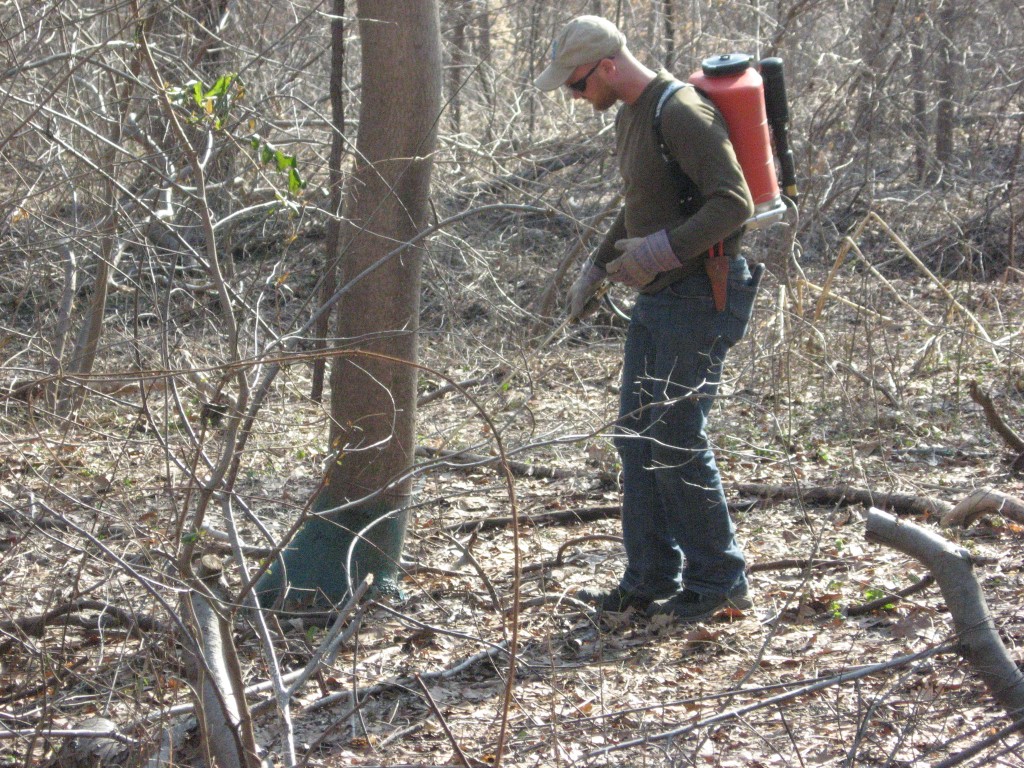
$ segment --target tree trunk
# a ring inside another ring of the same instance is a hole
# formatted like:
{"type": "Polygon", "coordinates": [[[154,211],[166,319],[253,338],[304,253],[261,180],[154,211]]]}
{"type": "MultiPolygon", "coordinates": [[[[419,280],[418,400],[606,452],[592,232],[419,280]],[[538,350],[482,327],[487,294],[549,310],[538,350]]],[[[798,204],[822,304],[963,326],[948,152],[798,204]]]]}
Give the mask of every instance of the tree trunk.
{"type": "MultiPolygon", "coordinates": [[[[119,145],[121,139],[120,115],[111,121],[111,128],[108,134],[109,143],[102,151],[102,164],[104,195],[104,220],[101,227],[92,296],[82,321],[70,359],[65,367],[65,373],[85,377],[92,374],[98,352],[105,317],[111,272],[119,255],[120,217],[115,180],[116,166],[116,154],[113,148],[119,145]]],[[[84,398],[84,390],[80,382],[73,381],[58,387],[57,412],[60,416],[67,416],[79,408],[84,398]]]]}
{"type": "Polygon", "coordinates": [[[411,240],[427,222],[429,185],[441,95],[439,19],[436,0],[360,0],[357,13],[362,41],[362,101],[356,154],[360,159],[348,189],[347,216],[341,267],[343,284],[358,279],[357,287],[340,301],[337,314],[337,336],[353,353],[335,358],[331,372],[331,415],[330,445],[335,457],[313,506],[318,517],[305,523],[279,562],[266,575],[256,587],[264,606],[276,600],[288,580],[285,608],[324,607],[335,604],[368,573],[374,573],[374,590],[395,593],[412,481],[407,472],[414,460],[417,341],[421,255],[415,247],[389,258],[396,245],[411,240]]]}
{"type": "Polygon", "coordinates": [[[896,4],[896,0],[871,0],[861,31],[859,46],[862,62],[862,70],[859,82],[860,87],[854,129],[856,137],[863,142],[869,142],[873,135],[880,110],[880,91],[882,82],[886,76],[887,53],[891,41],[896,4]]]}
{"type": "Polygon", "coordinates": [[[664,59],[664,65],[667,69],[672,70],[676,53],[675,50],[675,21],[674,0],[663,0],[663,23],[665,52],[664,59]]]}
{"type": "Polygon", "coordinates": [[[478,10],[473,26],[475,34],[474,41],[477,58],[482,65],[477,68],[477,74],[480,81],[487,112],[487,120],[484,130],[483,142],[489,146],[494,140],[494,125],[497,118],[495,87],[493,73],[494,63],[492,59],[491,26],[491,17],[489,5],[489,0],[479,0],[478,10]]]}
{"type": "Polygon", "coordinates": [[[449,0],[446,27],[449,31],[447,36],[451,53],[448,78],[448,101],[449,123],[452,133],[456,135],[462,133],[461,89],[467,75],[467,18],[471,9],[460,0],[456,2],[449,0]]]}
{"type": "Polygon", "coordinates": [[[948,181],[946,172],[953,158],[955,119],[956,115],[954,98],[956,87],[956,73],[957,67],[953,42],[958,22],[958,16],[954,0],[945,0],[939,14],[939,40],[937,48],[938,71],[936,77],[937,97],[935,132],[935,159],[942,172],[942,178],[944,182],[948,181]]]}
{"type": "MultiPolygon", "coordinates": [[[[344,91],[345,27],[344,22],[345,0],[333,0],[333,17],[330,21],[331,27],[331,66],[329,86],[333,128],[328,170],[329,178],[329,207],[332,217],[327,220],[324,265],[320,295],[322,301],[327,301],[334,295],[337,285],[339,246],[341,233],[342,189],[343,180],[341,167],[344,151],[344,122],[345,110],[344,91]]],[[[311,399],[319,403],[322,398],[326,362],[324,357],[314,360],[312,378],[311,399]]],[[[315,348],[321,349],[325,348],[330,316],[325,313],[315,326],[315,348]]]]}
{"type": "Polygon", "coordinates": [[[926,70],[925,37],[923,11],[918,2],[914,2],[910,12],[911,22],[910,44],[911,66],[911,81],[913,105],[913,125],[914,157],[916,181],[920,183],[924,181],[928,173],[929,159],[927,91],[929,76],[926,70]]]}

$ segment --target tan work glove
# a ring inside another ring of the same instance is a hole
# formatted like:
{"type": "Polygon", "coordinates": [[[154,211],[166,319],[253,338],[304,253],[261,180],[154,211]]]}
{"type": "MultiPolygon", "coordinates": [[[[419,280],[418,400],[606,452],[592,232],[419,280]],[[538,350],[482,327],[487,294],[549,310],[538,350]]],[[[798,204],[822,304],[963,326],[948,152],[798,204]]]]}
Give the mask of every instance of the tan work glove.
{"type": "Polygon", "coordinates": [[[654,280],[659,273],[671,270],[682,266],[671,247],[666,230],[662,230],[645,237],[629,238],[616,241],[615,248],[622,252],[621,256],[606,265],[608,279],[635,288],[642,288],[654,280]]]}

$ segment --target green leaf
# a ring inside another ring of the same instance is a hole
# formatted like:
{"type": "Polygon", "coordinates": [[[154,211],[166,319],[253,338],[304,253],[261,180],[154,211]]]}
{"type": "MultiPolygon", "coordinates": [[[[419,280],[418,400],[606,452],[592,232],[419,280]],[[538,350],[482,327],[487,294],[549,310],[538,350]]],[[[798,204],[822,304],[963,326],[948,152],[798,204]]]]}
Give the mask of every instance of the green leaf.
{"type": "Polygon", "coordinates": [[[294,167],[289,170],[289,192],[293,194],[297,194],[306,187],[306,182],[301,178],[297,170],[294,167]]]}
{"type": "Polygon", "coordinates": [[[296,157],[276,148],[269,142],[254,134],[250,139],[251,147],[258,152],[260,163],[264,165],[272,165],[277,171],[288,174],[288,189],[290,194],[297,194],[308,185],[298,172],[298,165],[296,157]]]}
{"type": "Polygon", "coordinates": [[[284,153],[279,150],[274,154],[278,171],[284,171],[296,168],[296,160],[294,156],[284,154],[284,153]]]}
{"type": "Polygon", "coordinates": [[[235,72],[224,75],[218,79],[211,89],[205,93],[205,98],[208,99],[221,97],[227,94],[236,76],[235,72]]]}
{"type": "Polygon", "coordinates": [[[199,541],[203,535],[203,531],[189,531],[182,534],[182,542],[186,544],[193,544],[199,541]]]}

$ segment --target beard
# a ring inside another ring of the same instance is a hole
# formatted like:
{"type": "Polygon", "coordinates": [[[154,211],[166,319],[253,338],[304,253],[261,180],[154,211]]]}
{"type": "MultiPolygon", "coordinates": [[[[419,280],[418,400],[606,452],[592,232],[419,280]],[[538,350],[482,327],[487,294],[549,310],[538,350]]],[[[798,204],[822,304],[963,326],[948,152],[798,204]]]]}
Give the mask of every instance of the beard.
{"type": "Polygon", "coordinates": [[[596,80],[591,87],[593,95],[587,99],[592,105],[595,111],[603,112],[609,109],[618,102],[618,96],[615,91],[601,80],[596,80]]]}

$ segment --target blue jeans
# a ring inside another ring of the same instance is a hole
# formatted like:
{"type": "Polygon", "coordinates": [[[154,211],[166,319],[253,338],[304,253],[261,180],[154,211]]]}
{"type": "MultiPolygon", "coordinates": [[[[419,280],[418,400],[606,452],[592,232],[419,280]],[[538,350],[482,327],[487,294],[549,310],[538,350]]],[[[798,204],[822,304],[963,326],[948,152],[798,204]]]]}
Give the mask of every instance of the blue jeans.
{"type": "Polygon", "coordinates": [[[761,271],[759,264],[752,279],[744,258],[731,261],[727,307],[722,313],[715,310],[707,276],[703,273],[685,278],[653,295],[639,295],[633,309],[625,345],[619,416],[615,442],[623,467],[622,529],[628,564],[620,585],[626,590],[655,599],[670,596],[683,586],[702,594],[727,594],[746,590],[745,559],[736,539],[721,480],[704,427],[719,385],[725,354],[744,335],[761,271]]]}

